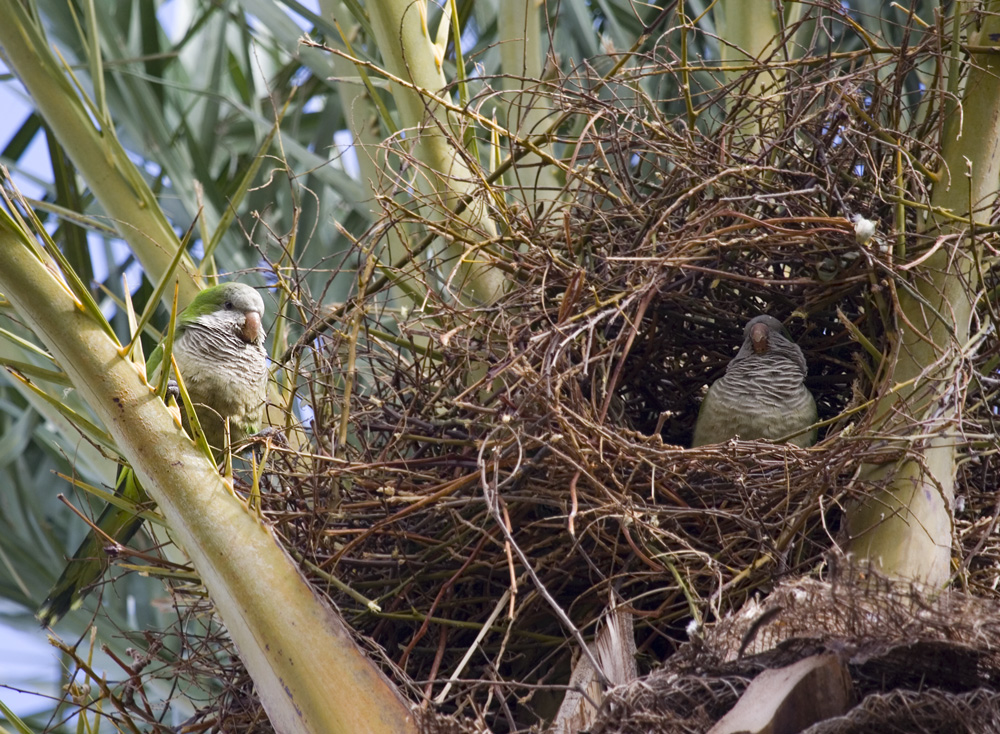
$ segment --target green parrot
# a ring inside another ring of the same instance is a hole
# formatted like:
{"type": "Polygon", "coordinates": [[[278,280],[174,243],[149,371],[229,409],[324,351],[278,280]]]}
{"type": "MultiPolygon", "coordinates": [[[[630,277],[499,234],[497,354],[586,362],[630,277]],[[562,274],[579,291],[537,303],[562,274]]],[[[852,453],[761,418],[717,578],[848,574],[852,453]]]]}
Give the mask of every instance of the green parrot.
{"type": "MultiPolygon", "coordinates": [[[[229,419],[231,444],[235,444],[259,432],[266,398],[268,373],[262,321],[264,306],[261,296],[250,286],[232,281],[202,290],[177,319],[173,355],[207,440],[218,460],[225,443],[224,420],[229,419]]],[[[103,576],[109,565],[106,539],[91,531],[77,550],[36,614],[43,625],[52,626],[69,611],[79,606],[86,594],[103,576]]],[[[109,504],[95,523],[104,533],[124,546],[145,522],[128,511],[109,504]]],[[[135,503],[149,502],[148,497],[131,470],[126,467],[119,474],[115,492],[135,503]]],[[[151,377],[162,358],[162,345],[153,352],[146,364],[151,377]]],[[[183,426],[190,432],[186,415],[183,426]]]]}
{"type": "Polygon", "coordinates": [[[749,321],[744,329],[744,341],[738,353],[727,366],[725,374],[712,384],[701,406],[694,430],[692,446],[720,443],[735,437],[745,440],[766,439],[774,440],[793,434],[788,442],[801,447],[811,446],[817,440],[817,428],[806,429],[818,420],[815,399],[803,383],[807,370],[805,358],[799,346],[793,342],[781,322],[769,315],[760,315],[749,321]]]}

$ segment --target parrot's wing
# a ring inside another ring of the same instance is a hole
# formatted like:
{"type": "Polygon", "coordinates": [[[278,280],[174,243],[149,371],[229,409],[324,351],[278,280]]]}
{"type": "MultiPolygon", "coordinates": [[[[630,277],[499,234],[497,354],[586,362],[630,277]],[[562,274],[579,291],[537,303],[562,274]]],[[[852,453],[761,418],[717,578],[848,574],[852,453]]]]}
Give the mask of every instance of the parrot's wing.
{"type": "Polygon", "coordinates": [[[153,381],[158,378],[165,350],[161,341],[154,350],[146,361],[146,372],[147,382],[153,385],[153,381]]]}
{"type": "MultiPolygon", "coordinates": [[[[105,535],[91,531],[81,544],[48,594],[36,615],[43,625],[52,626],[70,611],[79,607],[84,597],[106,572],[110,562],[106,548],[109,544],[107,537],[122,545],[126,544],[138,531],[144,522],[143,518],[109,503],[95,524],[105,535]]],[[[150,500],[131,469],[125,467],[120,471],[115,493],[137,505],[150,500]]]]}
{"type": "Polygon", "coordinates": [[[710,387],[700,407],[693,432],[692,447],[697,447],[726,440],[731,436],[723,436],[728,416],[720,415],[720,409],[715,392],[719,389],[714,382],[710,387]]]}

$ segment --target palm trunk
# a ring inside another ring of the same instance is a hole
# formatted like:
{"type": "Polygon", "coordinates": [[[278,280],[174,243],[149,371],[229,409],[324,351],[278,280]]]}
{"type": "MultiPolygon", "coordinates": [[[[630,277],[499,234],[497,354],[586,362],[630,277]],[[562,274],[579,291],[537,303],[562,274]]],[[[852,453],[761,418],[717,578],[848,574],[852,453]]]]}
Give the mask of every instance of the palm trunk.
{"type": "Polygon", "coordinates": [[[952,547],[952,518],[957,451],[961,443],[962,392],[960,367],[969,341],[969,328],[977,291],[979,246],[971,235],[974,224],[987,224],[1000,178],[1000,82],[995,71],[995,55],[986,51],[998,47],[1000,1],[989,2],[978,33],[970,34],[969,47],[985,49],[973,54],[962,105],[947,118],[942,151],[946,166],[932,193],[931,205],[951,210],[963,220],[928,221],[925,231],[927,241],[935,240],[940,249],[921,266],[913,294],[900,288],[898,356],[876,409],[876,431],[897,437],[895,444],[908,453],[894,465],[867,468],[867,479],[889,481],[889,486],[849,511],[850,552],[873,563],[890,576],[941,586],[949,579],[952,547]]]}

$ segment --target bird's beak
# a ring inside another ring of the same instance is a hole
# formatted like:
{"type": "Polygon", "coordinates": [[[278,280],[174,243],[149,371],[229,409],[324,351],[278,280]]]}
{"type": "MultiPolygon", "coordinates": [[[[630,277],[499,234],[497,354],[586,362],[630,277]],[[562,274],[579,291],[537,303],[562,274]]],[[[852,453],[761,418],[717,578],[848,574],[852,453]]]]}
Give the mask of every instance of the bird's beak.
{"type": "Polygon", "coordinates": [[[752,327],[750,335],[753,349],[756,354],[763,354],[767,352],[769,347],[768,341],[769,333],[768,327],[763,323],[757,323],[752,327]]]}
{"type": "Polygon", "coordinates": [[[241,338],[248,343],[254,343],[259,339],[262,332],[262,326],[260,316],[257,312],[250,311],[246,313],[244,324],[241,331],[241,338]]]}

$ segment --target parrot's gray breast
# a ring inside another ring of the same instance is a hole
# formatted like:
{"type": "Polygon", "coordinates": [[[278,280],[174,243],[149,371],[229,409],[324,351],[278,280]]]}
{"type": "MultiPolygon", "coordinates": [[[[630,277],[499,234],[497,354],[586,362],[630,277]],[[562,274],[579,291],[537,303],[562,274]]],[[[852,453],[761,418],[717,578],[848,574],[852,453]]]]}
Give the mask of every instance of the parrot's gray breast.
{"type": "Polygon", "coordinates": [[[789,442],[804,447],[812,445],[817,439],[817,430],[804,430],[817,420],[817,409],[814,398],[803,382],[806,374],[806,363],[800,347],[771,327],[763,353],[755,352],[749,331],[740,353],[728,364],[725,375],[712,384],[705,398],[696,423],[692,445],[697,446],[723,442],[735,437],[745,440],[767,439],[774,440],[797,434],[789,442]]]}
{"type": "Polygon", "coordinates": [[[198,322],[187,327],[176,343],[174,350],[179,368],[203,429],[210,445],[217,450],[224,445],[223,420],[228,417],[230,423],[230,441],[235,442],[243,439],[259,430],[266,395],[267,373],[266,352],[261,344],[244,342],[231,329],[198,322]]]}

